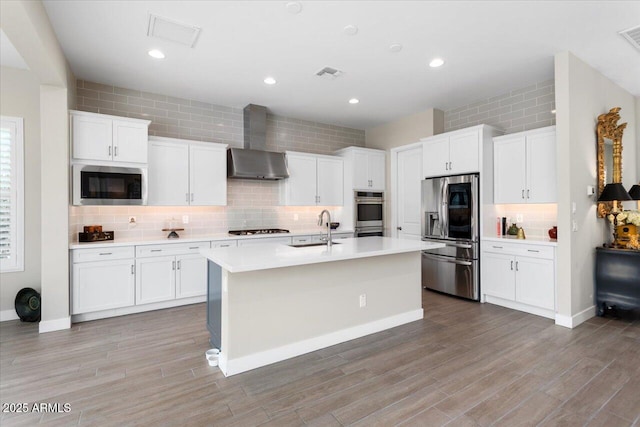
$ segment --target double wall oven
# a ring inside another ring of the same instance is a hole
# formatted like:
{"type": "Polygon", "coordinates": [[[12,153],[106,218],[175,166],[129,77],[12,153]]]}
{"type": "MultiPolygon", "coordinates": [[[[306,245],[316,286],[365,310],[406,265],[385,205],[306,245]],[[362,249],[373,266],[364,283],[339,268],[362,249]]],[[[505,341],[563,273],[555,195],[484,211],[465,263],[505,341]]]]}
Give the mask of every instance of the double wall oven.
{"type": "Polygon", "coordinates": [[[382,192],[355,191],[354,194],[355,203],[354,207],[355,223],[355,237],[380,236],[384,236],[384,197],[382,192]]]}
{"type": "Polygon", "coordinates": [[[425,179],[422,183],[422,240],[444,243],[444,248],[425,251],[422,254],[422,284],[424,288],[478,301],[480,296],[479,287],[479,174],[468,174],[425,179]]]}

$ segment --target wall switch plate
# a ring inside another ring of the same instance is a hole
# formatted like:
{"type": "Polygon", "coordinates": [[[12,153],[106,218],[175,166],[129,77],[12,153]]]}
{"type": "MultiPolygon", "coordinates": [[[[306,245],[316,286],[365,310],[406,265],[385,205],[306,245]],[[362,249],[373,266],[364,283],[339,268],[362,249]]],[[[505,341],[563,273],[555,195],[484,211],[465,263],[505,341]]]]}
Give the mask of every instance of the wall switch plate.
{"type": "Polygon", "coordinates": [[[183,215],[182,218],[182,223],[184,224],[188,224],[189,222],[189,216],[187,215],[183,215]]]}
{"type": "Polygon", "coordinates": [[[593,196],[595,193],[595,187],[590,185],[588,186],[587,187],[587,196],[593,196]]]}
{"type": "Polygon", "coordinates": [[[362,308],[366,307],[366,294],[361,294],[359,298],[359,304],[360,308],[362,308]]]}
{"type": "Polygon", "coordinates": [[[577,221],[573,220],[572,223],[572,230],[573,232],[577,232],[578,230],[578,225],[577,221]]]}

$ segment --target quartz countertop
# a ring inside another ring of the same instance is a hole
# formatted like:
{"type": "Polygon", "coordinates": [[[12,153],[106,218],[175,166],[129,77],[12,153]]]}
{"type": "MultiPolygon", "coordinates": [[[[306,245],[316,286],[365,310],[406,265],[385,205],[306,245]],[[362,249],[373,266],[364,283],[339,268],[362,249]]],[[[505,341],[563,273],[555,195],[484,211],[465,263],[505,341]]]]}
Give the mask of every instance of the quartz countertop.
{"type": "Polygon", "coordinates": [[[444,244],[386,237],[362,237],[360,238],[342,239],[329,248],[325,245],[296,248],[282,244],[262,245],[255,247],[238,247],[207,249],[201,250],[201,254],[231,273],[244,272],[321,263],[413,252],[444,247],[444,244]]]}
{"type": "MultiPolygon", "coordinates": [[[[255,239],[302,236],[317,235],[321,232],[319,228],[310,230],[294,231],[287,233],[260,234],[248,235],[232,235],[225,233],[198,235],[192,235],[175,239],[162,238],[136,239],[116,239],[112,241],[88,242],[74,242],[69,245],[69,249],[76,249],[99,248],[125,246],[169,244],[189,243],[207,241],[219,241],[232,240],[255,239]]],[[[332,234],[354,233],[354,230],[332,230],[332,234]]]]}
{"type": "Polygon", "coordinates": [[[550,246],[557,246],[557,240],[553,239],[535,237],[523,239],[519,239],[515,236],[504,236],[496,237],[498,236],[488,237],[484,236],[480,239],[485,241],[500,242],[506,242],[520,244],[530,244],[550,246]]]}

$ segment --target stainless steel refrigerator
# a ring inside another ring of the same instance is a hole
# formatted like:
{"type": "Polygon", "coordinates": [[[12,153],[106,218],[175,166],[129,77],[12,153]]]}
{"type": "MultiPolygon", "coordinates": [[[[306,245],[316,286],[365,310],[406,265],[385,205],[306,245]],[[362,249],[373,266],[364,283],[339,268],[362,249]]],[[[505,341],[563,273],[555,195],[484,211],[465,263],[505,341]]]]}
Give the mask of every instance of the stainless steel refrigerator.
{"type": "Polygon", "coordinates": [[[479,174],[468,174],[425,179],[422,183],[422,240],[440,242],[446,244],[444,248],[425,251],[422,254],[422,284],[424,288],[441,292],[472,300],[478,301],[480,296],[479,287],[479,174]]]}

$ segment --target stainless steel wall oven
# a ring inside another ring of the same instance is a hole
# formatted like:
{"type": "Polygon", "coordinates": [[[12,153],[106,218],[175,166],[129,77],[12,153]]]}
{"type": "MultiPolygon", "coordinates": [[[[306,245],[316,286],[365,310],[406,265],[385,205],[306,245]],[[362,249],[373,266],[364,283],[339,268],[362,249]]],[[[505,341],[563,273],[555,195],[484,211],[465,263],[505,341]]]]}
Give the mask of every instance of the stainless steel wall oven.
{"type": "Polygon", "coordinates": [[[355,237],[378,236],[383,236],[384,232],[384,193],[380,192],[354,191],[355,237]]]}

